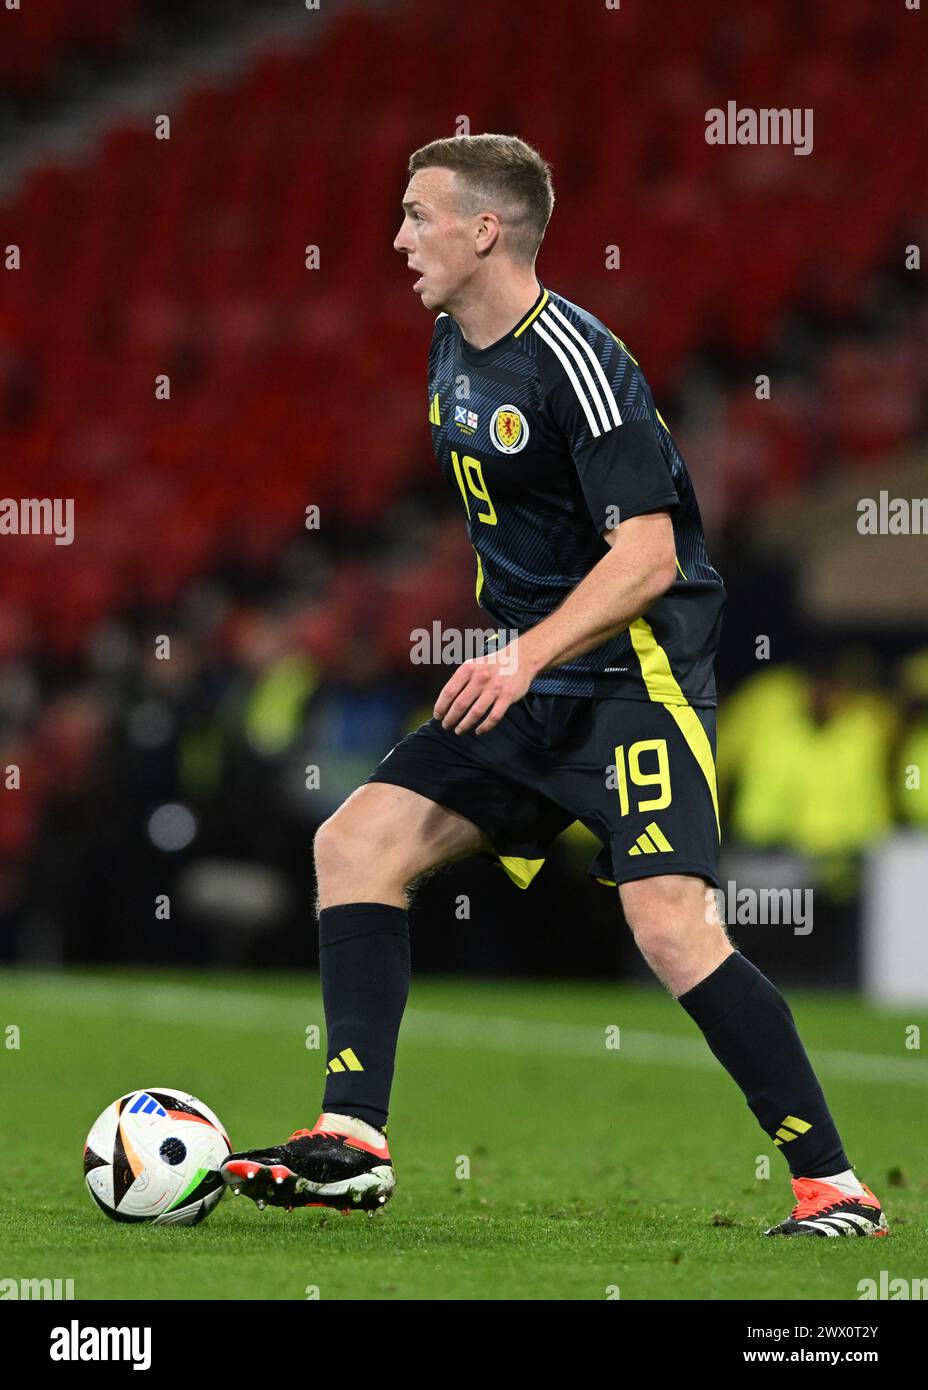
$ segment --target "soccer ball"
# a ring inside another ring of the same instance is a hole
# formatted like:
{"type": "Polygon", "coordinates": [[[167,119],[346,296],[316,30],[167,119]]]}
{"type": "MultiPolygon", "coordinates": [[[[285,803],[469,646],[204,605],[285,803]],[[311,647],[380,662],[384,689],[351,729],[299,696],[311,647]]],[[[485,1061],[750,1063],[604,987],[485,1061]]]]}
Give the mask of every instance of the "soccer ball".
{"type": "Polygon", "coordinates": [[[84,1174],[91,1197],[105,1214],[118,1222],[194,1224],[203,1220],[221,1199],[225,1189],[218,1169],[231,1148],[228,1136],[218,1117],[195,1096],[172,1088],[157,1087],[133,1091],[117,1099],[100,1114],[90,1131],[84,1150],[84,1174]]]}

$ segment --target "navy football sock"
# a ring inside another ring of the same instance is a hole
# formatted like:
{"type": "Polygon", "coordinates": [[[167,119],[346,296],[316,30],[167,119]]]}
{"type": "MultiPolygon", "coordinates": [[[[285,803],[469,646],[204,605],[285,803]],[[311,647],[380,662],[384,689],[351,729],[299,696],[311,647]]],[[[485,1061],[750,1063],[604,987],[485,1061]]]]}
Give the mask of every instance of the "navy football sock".
{"type": "Polygon", "coordinates": [[[320,972],[327,1031],[327,1071],[323,1111],[355,1116],[382,1129],[387,1119],[399,1030],[408,995],[410,980],[410,937],[406,910],[382,903],[352,903],[323,909],[319,914],[320,972]]]}
{"type": "Polygon", "coordinates": [[[770,981],[742,953],[735,951],[701,982],[679,997],[678,1001],[701,1029],[711,1050],[743,1091],[748,1104],[764,1131],[781,1146],[793,1176],[822,1177],[851,1168],[786,1001],[770,981]]]}

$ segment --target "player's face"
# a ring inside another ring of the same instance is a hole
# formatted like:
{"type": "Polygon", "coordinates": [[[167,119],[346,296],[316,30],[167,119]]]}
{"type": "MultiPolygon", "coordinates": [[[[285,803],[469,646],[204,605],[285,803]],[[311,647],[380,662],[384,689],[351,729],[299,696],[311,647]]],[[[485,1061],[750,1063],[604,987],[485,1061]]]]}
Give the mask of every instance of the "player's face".
{"type": "Polygon", "coordinates": [[[417,275],[413,288],[427,308],[434,311],[445,310],[454,304],[457,294],[480,264],[475,255],[474,218],[463,218],[458,210],[455,171],[441,168],[419,170],[410,180],[403,200],[404,220],[393,244],[396,250],[407,256],[407,264],[417,275]]]}

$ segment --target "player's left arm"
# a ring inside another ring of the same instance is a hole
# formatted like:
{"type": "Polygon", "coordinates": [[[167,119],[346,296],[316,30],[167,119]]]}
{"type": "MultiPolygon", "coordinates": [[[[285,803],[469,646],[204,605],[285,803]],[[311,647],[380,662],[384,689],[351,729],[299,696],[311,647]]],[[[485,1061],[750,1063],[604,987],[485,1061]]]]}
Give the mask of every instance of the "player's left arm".
{"type": "Polygon", "coordinates": [[[611,548],[553,614],[519,637],[519,661],[526,660],[536,675],[552,666],[561,665],[611,640],[650,608],[676,579],[676,554],[672,523],[668,511],[661,511],[630,518],[603,536],[611,548]]]}
{"type": "Polygon", "coordinates": [[[474,729],[479,734],[496,727],[512,703],[524,697],[533,679],[544,670],[571,660],[609,641],[649,608],[675,581],[676,559],[672,524],[667,510],[628,519],[603,536],[611,548],[553,613],[510,643],[500,655],[478,658],[461,665],[443,688],[434,707],[435,717],[458,734],[474,729]]]}
{"type": "Polygon", "coordinates": [[[658,433],[659,426],[648,387],[638,365],[615,339],[601,355],[582,345],[580,334],[573,328],[548,341],[552,350],[545,364],[545,398],[551,422],[560,433],[575,465],[591,520],[611,548],[554,612],[510,643],[502,652],[463,663],[446,683],[433,709],[444,728],[482,733],[493,729],[541,671],[571,660],[607,642],[643,614],[676,578],[676,550],[670,511],[680,504],[658,433]]]}

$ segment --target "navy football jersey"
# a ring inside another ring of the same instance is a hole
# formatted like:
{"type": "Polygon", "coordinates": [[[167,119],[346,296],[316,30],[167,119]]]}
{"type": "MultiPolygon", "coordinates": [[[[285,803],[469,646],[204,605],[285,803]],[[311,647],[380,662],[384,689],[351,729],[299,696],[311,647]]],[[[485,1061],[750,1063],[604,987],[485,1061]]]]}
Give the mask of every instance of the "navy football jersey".
{"type": "Polygon", "coordinates": [[[702,706],[715,705],[714,659],[725,598],[724,582],[709,561],[697,502],[685,463],[656,407],[642,371],[622,342],[596,317],[542,286],[538,300],[524,319],[497,342],[479,351],[468,344],[453,317],[438,314],[429,355],[429,414],[436,457],[450,483],[460,491],[477,560],[477,600],[500,630],[523,632],[553,612],[609,549],[602,534],[630,517],[663,509],[671,513],[678,570],[674,584],[639,618],[609,642],[537,676],[529,689],[535,693],[594,697],[611,696],[702,706]]]}

